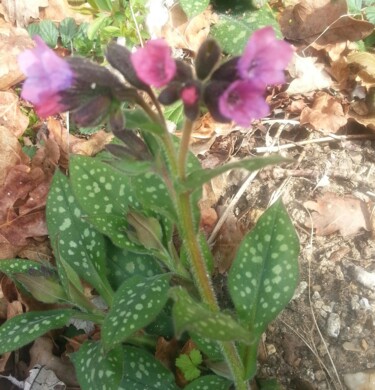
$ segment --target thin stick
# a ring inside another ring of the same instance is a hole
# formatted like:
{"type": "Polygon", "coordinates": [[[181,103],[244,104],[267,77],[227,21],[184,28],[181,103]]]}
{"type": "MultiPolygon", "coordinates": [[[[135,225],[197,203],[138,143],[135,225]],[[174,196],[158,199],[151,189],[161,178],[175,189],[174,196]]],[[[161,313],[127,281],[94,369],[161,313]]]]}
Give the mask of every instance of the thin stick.
{"type": "Polygon", "coordinates": [[[255,148],[255,153],[270,153],[279,152],[279,151],[309,144],[329,142],[339,141],[352,140],[371,139],[375,139],[375,134],[367,134],[345,135],[339,135],[331,134],[328,136],[315,139],[302,141],[278,146],[260,147],[255,148]]]}

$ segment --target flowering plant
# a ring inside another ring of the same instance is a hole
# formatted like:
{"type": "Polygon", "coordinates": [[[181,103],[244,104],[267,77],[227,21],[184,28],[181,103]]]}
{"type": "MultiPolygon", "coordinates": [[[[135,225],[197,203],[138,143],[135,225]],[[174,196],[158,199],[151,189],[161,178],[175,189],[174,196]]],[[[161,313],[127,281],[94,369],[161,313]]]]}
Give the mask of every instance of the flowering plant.
{"type": "Polygon", "coordinates": [[[21,96],[32,102],[42,118],[68,109],[77,123],[86,126],[106,121],[115,138],[105,151],[94,157],[71,156],[68,178],[57,169],[50,191],[47,206],[47,225],[56,261],[47,274],[39,263],[19,259],[0,262],[0,270],[21,283],[37,299],[56,305],[55,310],[25,313],[6,322],[0,329],[0,353],[21,347],[50,330],[62,327],[73,317],[100,324],[101,340],[88,340],[71,357],[82,389],[124,389],[132,385],[140,389],[178,389],[173,374],[178,367],[183,370],[188,389],[229,389],[233,384],[238,389],[247,389],[256,371],[256,358],[258,343],[269,322],[273,320],[291,298],[297,281],[298,241],[292,224],[281,202],[277,201],[262,215],[254,229],[244,237],[227,277],[229,307],[221,307],[212,284],[213,260],[206,238],[199,227],[200,214],[198,206],[203,184],[222,172],[238,167],[255,170],[284,160],[277,156],[245,160],[210,169],[202,169],[194,155],[189,152],[189,144],[194,122],[205,107],[218,122],[234,121],[245,126],[270,112],[265,97],[267,85],[284,82],[284,69],[291,57],[292,49],[287,43],[277,40],[272,29],[267,27],[258,31],[250,38],[243,55],[220,64],[221,50],[214,40],[208,39],[197,52],[194,70],[183,62],[172,58],[170,49],[163,40],[152,40],[134,53],[114,43],[107,48],[106,59],[118,73],[81,58],[60,59],[37,37],[36,48],[20,55],[20,64],[27,77],[21,96]],[[161,337],[180,340],[180,347],[189,337],[195,345],[193,351],[167,368],[152,356],[161,337]],[[180,99],[184,105],[185,121],[181,141],[168,132],[162,107],[180,99]],[[104,300],[99,307],[84,294],[82,279],[104,300]],[[33,278],[49,288],[42,292],[32,282],[33,278]]]}

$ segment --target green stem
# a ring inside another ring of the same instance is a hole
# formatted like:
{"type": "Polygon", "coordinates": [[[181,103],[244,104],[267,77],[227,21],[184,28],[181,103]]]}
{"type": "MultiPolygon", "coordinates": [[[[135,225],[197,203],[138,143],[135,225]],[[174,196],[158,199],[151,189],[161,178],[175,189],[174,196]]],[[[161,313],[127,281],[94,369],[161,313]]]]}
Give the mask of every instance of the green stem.
{"type": "Polygon", "coordinates": [[[101,315],[97,314],[78,312],[74,313],[73,318],[82,320],[91,321],[97,324],[102,324],[105,318],[104,313],[101,315]]]}
{"type": "Polygon", "coordinates": [[[189,149],[190,140],[193,128],[193,126],[194,122],[193,122],[187,118],[185,120],[184,127],[182,132],[182,136],[178,156],[178,161],[179,177],[183,180],[185,180],[186,176],[186,166],[189,149]]]}

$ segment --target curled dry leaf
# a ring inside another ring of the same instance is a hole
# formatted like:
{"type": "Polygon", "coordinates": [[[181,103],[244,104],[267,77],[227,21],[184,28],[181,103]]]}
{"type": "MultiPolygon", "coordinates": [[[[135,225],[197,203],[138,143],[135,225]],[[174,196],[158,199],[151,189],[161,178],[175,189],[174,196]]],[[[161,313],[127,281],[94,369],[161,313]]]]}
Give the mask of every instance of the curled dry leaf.
{"type": "Polygon", "coordinates": [[[315,96],[314,102],[311,108],[310,107],[306,107],[302,110],[300,118],[301,124],[310,124],[315,129],[323,130],[324,133],[335,133],[348,122],[342,106],[335,98],[324,92],[318,92],[315,96]]]}
{"type": "Polygon", "coordinates": [[[291,95],[296,94],[302,94],[321,89],[327,88],[332,85],[332,80],[324,69],[324,64],[316,64],[317,58],[311,57],[301,57],[296,54],[294,54],[292,61],[288,68],[289,72],[293,78],[286,92],[291,95]]]}
{"type": "Polygon", "coordinates": [[[348,236],[357,234],[360,229],[371,230],[370,217],[366,203],[357,198],[349,196],[340,197],[333,193],[327,192],[316,201],[308,201],[304,203],[305,207],[314,211],[311,213],[312,221],[309,218],[306,222],[306,226],[315,228],[317,235],[325,236],[339,231],[342,236],[348,236]]]}
{"type": "Polygon", "coordinates": [[[167,23],[161,28],[161,37],[165,38],[170,46],[177,49],[188,49],[196,53],[200,46],[207,37],[209,33],[211,24],[212,24],[217,20],[217,16],[212,11],[210,7],[202,13],[189,20],[179,4],[174,4],[169,12],[169,18],[167,23]]]}
{"type": "Polygon", "coordinates": [[[363,20],[359,20],[348,16],[347,1],[315,0],[303,0],[294,6],[286,8],[281,17],[280,22],[282,32],[285,37],[292,40],[302,40],[313,44],[317,47],[321,47],[328,44],[333,44],[338,42],[353,41],[358,41],[366,37],[372,33],[373,29],[372,23],[363,20]]]}

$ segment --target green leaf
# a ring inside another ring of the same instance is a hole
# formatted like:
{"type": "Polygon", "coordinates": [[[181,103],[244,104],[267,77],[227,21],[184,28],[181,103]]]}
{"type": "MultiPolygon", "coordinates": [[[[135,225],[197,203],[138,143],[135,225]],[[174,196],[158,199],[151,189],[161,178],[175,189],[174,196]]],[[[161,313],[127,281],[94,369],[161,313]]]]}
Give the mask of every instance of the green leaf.
{"type": "Polygon", "coordinates": [[[188,19],[190,19],[197,15],[201,13],[207,8],[209,4],[209,0],[180,0],[180,4],[182,8],[188,17],[188,19]]]}
{"type": "Polygon", "coordinates": [[[280,29],[276,19],[270,7],[264,7],[257,10],[244,12],[242,9],[238,9],[230,14],[219,14],[219,21],[211,30],[211,34],[220,44],[223,50],[229,54],[236,55],[242,54],[245,46],[252,33],[256,30],[263,27],[271,25],[274,29],[278,37],[281,37],[280,29]]]}
{"type": "Polygon", "coordinates": [[[374,24],[375,24],[375,6],[370,6],[372,7],[367,7],[365,10],[366,18],[367,16],[368,21],[374,24]]]}
{"type": "Polygon", "coordinates": [[[77,156],[72,156],[70,162],[71,184],[75,195],[82,209],[87,215],[88,220],[101,232],[107,235],[112,241],[117,246],[131,250],[137,250],[142,251],[142,247],[132,242],[126,235],[127,223],[125,217],[130,205],[135,209],[140,209],[141,206],[136,197],[130,182],[130,178],[123,175],[113,168],[96,158],[77,156]]]}
{"type": "Polygon", "coordinates": [[[108,349],[123,341],[135,332],[151,323],[163,308],[166,303],[168,298],[169,282],[168,283],[169,275],[163,275],[151,278],[145,278],[137,275],[124,282],[116,292],[112,306],[104,321],[102,328],[102,337],[103,343],[108,349]]]}
{"type": "Polygon", "coordinates": [[[32,38],[36,35],[40,35],[40,32],[39,23],[32,23],[27,26],[27,30],[31,38],[32,36],[32,38]]]}
{"type": "Polygon", "coordinates": [[[22,314],[7,320],[0,328],[0,355],[6,352],[13,351],[26,345],[51,330],[63,327],[72,316],[74,312],[73,310],[61,309],[57,310],[53,310],[40,312],[35,311],[22,314]]]}
{"type": "Polygon", "coordinates": [[[188,354],[181,354],[176,360],[176,365],[183,373],[184,377],[187,381],[191,381],[199,377],[201,372],[197,367],[198,365],[202,363],[202,356],[199,350],[194,349],[188,354]]]}
{"type": "Polygon", "coordinates": [[[70,17],[66,18],[61,21],[59,29],[62,42],[64,46],[68,48],[77,32],[78,32],[78,27],[74,19],[70,17]]]}
{"type": "Polygon", "coordinates": [[[124,363],[124,376],[118,390],[152,390],[156,389],[165,390],[177,390],[178,388],[175,383],[174,375],[168,370],[157,360],[150,354],[144,350],[129,346],[125,346],[124,349],[125,356],[124,363]]]}
{"type": "Polygon", "coordinates": [[[222,166],[217,167],[213,169],[202,169],[196,170],[190,173],[182,187],[182,191],[191,190],[200,187],[206,182],[219,175],[225,172],[233,169],[240,168],[246,169],[250,171],[254,171],[259,169],[268,165],[277,164],[282,162],[286,162],[290,161],[278,155],[274,155],[267,157],[258,157],[250,159],[229,163],[222,166]]]}
{"type": "Polygon", "coordinates": [[[95,0],[95,2],[97,6],[100,10],[108,11],[112,11],[112,5],[111,0],[95,0]]]}
{"type": "Polygon", "coordinates": [[[161,268],[157,261],[154,257],[147,254],[140,254],[116,247],[115,245],[109,244],[109,248],[107,252],[108,259],[109,279],[113,287],[116,289],[127,279],[135,275],[150,277],[162,273],[161,268]]]}
{"type": "Polygon", "coordinates": [[[69,264],[78,275],[96,289],[109,305],[111,303],[113,293],[110,285],[106,277],[105,252],[105,248],[104,237],[93,228],[87,221],[80,208],[78,207],[70,185],[68,180],[61,172],[57,170],[54,176],[47,201],[47,207],[46,212],[47,224],[52,246],[57,260],[62,259],[69,264]]]}
{"type": "Polygon", "coordinates": [[[94,40],[99,32],[103,28],[110,23],[110,18],[107,14],[102,15],[104,14],[100,15],[96,18],[94,20],[89,26],[87,30],[87,36],[89,40],[94,40]]]}
{"type": "Polygon", "coordinates": [[[278,383],[276,379],[263,379],[261,380],[257,380],[257,384],[258,384],[260,390],[282,390],[283,388],[278,383]]]}
{"type": "Polygon", "coordinates": [[[193,341],[200,351],[202,351],[211,361],[215,361],[215,362],[223,360],[223,356],[219,346],[217,343],[212,340],[205,338],[199,336],[195,334],[190,332],[190,335],[193,341]]]}
{"type": "Polygon", "coordinates": [[[254,229],[243,240],[228,275],[228,288],[239,318],[244,325],[256,336],[260,336],[267,326],[287,304],[293,295],[298,280],[298,267],[299,241],[293,226],[286,211],[281,202],[277,201],[261,216],[254,229]]]}
{"type": "Polygon", "coordinates": [[[44,41],[49,47],[54,48],[56,47],[58,38],[59,36],[59,32],[56,26],[52,21],[48,20],[44,20],[39,23],[39,33],[41,37],[44,41]]]}
{"type": "Polygon", "coordinates": [[[33,275],[37,274],[42,275],[48,275],[55,272],[54,268],[48,264],[45,264],[38,262],[26,259],[19,259],[16,258],[12,259],[4,259],[0,261],[0,272],[5,273],[8,277],[12,277],[14,274],[19,273],[17,274],[25,273],[33,275]]]}
{"type": "Polygon", "coordinates": [[[348,9],[349,13],[361,14],[362,4],[362,0],[347,0],[348,9]]]}
{"type": "Polygon", "coordinates": [[[232,384],[233,383],[224,378],[218,376],[212,375],[208,375],[199,378],[195,380],[184,388],[184,390],[209,390],[213,389],[218,390],[229,390],[232,384]]]}
{"type": "Polygon", "coordinates": [[[174,123],[175,124],[177,129],[181,129],[183,125],[184,121],[184,107],[182,103],[183,102],[179,100],[173,104],[166,106],[164,110],[164,115],[166,119],[174,123]]]}
{"type": "Polygon", "coordinates": [[[172,312],[177,335],[179,336],[185,331],[192,332],[200,336],[214,340],[227,341],[231,341],[236,340],[241,341],[247,344],[251,344],[252,342],[249,332],[240,325],[229,315],[221,312],[213,312],[203,305],[193,300],[184,289],[176,287],[171,291],[171,295],[175,302],[172,312]]]}
{"type": "Polygon", "coordinates": [[[71,358],[75,367],[77,378],[82,390],[89,390],[118,389],[121,379],[123,375],[124,355],[122,347],[120,346],[109,351],[105,351],[101,343],[93,341],[86,341],[77,352],[72,354],[71,358]]]}

